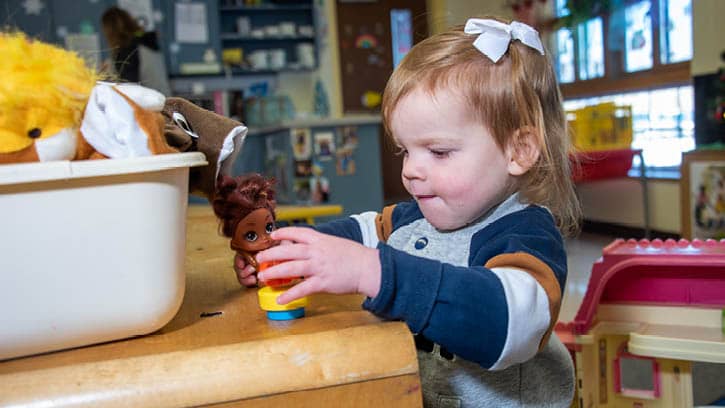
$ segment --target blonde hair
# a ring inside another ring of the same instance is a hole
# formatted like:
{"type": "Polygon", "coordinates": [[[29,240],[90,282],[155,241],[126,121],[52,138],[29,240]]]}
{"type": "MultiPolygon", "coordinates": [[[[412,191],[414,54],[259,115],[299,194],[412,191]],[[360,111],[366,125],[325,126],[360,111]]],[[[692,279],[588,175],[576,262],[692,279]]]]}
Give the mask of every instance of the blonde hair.
{"type": "Polygon", "coordinates": [[[18,151],[32,144],[35,137],[44,138],[49,137],[66,128],[77,128],[80,124],[85,107],[94,85],[99,76],[83,59],[74,52],[28,37],[21,32],[0,32],[0,54],[5,59],[0,65],[0,75],[3,79],[0,83],[0,154],[18,151]],[[32,129],[38,132],[39,136],[29,136],[32,129]]]}
{"type": "Polygon", "coordinates": [[[421,89],[432,94],[438,90],[453,87],[470,107],[471,114],[488,128],[501,149],[516,143],[514,136],[521,128],[533,129],[540,152],[538,160],[525,175],[521,176],[518,186],[519,193],[526,202],[547,207],[555,217],[559,230],[566,235],[573,234],[578,230],[581,211],[573,186],[568,155],[570,143],[562,101],[554,72],[548,57],[518,41],[512,41],[506,53],[496,64],[472,45],[477,36],[465,34],[461,24],[425,40],[414,46],[393,73],[385,88],[382,104],[383,124],[388,135],[393,136],[390,125],[393,112],[402,98],[416,90],[421,89]]]}

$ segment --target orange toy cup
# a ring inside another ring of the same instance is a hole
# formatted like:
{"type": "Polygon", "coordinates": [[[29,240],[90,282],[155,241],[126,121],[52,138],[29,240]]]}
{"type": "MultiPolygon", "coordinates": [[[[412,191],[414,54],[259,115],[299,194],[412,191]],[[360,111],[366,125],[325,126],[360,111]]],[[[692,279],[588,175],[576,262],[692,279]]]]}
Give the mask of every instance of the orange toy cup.
{"type": "MultiPolygon", "coordinates": [[[[283,279],[272,279],[264,282],[266,286],[278,287],[288,285],[294,280],[290,278],[285,278],[283,279]]],[[[258,272],[264,271],[266,269],[272,266],[282,263],[282,261],[270,261],[268,262],[263,262],[258,265],[258,272]]]]}

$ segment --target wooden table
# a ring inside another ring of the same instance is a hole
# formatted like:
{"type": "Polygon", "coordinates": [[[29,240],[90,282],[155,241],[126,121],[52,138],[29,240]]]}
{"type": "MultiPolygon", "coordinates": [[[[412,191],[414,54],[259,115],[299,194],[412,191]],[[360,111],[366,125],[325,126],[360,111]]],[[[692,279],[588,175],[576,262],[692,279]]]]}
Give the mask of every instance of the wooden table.
{"type": "Polygon", "coordinates": [[[184,301],[176,316],[160,330],[149,335],[66,351],[0,362],[0,405],[107,406],[161,407],[207,405],[256,407],[269,406],[316,407],[320,406],[403,407],[422,405],[416,353],[411,334],[402,322],[383,322],[360,308],[362,298],[358,296],[312,295],[304,318],[285,322],[271,322],[257,306],[256,289],[241,289],[232,270],[232,256],[227,239],[217,234],[217,223],[208,206],[189,211],[187,227],[186,289],[184,301]]]}

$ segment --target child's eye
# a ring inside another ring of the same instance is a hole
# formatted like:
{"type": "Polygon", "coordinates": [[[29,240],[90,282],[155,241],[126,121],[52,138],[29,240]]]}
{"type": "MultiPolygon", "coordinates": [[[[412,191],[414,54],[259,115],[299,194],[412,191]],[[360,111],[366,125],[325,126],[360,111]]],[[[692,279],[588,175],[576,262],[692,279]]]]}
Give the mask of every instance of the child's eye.
{"type": "Polygon", "coordinates": [[[249,231],[245,233],[245,239],[250,242],[253,242],[257,240],[258,236],[256,232],[252,231],[249,231]]]}
{"type": "Polygon", "coordinates": [[[267,223],[265,227],[265,229],[267,233],[271,233],[274,229],[274,224],[272,223],[267,223]]]}
{"type": "Polygon", "coordinates": [[[431,154],[437,158],[446,158],[450,155],[451,151],[447,150],[442,150],[430,149],[431,154]]]}

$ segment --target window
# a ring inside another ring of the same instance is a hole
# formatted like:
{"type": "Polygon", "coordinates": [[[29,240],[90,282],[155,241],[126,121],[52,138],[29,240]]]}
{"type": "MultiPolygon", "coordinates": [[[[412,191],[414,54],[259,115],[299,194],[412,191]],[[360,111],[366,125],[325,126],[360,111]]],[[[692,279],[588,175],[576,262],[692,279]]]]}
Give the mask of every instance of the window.
{"type": "Polygon", "coordinates": [[[567,29],[561,29],[556,32],[557,54],[557,74],[561,83],[570,83],[575,81],[574,64],[575,66],[574,49],[574,42],[571,30],[567,29]]]}
{"type": "Polygon", "coordinates": [[[625,68],[626,72],[633,72],[652,68],[653,64],[652,27],[650,13],[651,4],[647,1],[640,1],[625,8],[625,68]]]}
{"type": "MultiPolygon", "coordinates": [[[[681,159],[681,152],[695,149],[694,134],[694,98],[692,85],[683,86],[644,91],[614,94],[596,97],[571,99],[564,102],[564,107],[568,111],[605,102],[613,102],[619,106],[632,106],[632,114],[633,140],[632,148],[643,149],[644,160],[648,167],[664,169],[678,169],[681,159]]],[[[634,172],[639,169],[638,161],[633,167],[634,172]]]]}
{"type": "Polygon", "coordinates": [[[625,343],[617,350],[617,355],[613,363],[614,385],[615,392],[624,396],[635,398],[648,399],[658,399],[661,395],[660,375],[657,361],[653,358],[634,355],[628,352],[625,343]]]}
{"type": "Polygon", "coordinates": [[[601,77],[604,76],[604,53],[603,30],[603,22],[602,18],[594,18],[577,26],[579,57],[579,78],[583,80],[601,77]]]}
{"type": "Polygon", "coordinates": [[[663,3],[661,10],[660,27],[661,38],[660,43],[660,50],[661,54],[660,58],[663,63],[673,63],[685,61],[689,61],[692,57],[693,48],[692,33],[692,21],[691,0],[670,0],[663,3]]]}
{"type": "Polygon", "coordinates": [[[557,17],[569,17],[570,25],[557,30],[553,37],[556,53],[554,61],[567,109],[574,109],[609,101],[633,107],[633,148],[643,148],[646,166],[677,169],[681,159],[680,152],[694,149],[694,96],[688,64],[692,57],[692,0],[629,0],[601,2],[603,4],[618,5],[594,15],[583,14],[581,10],[569,10],[566,4],[577,4],[564,0],[556,0],[555,4],[557,17]]]}

